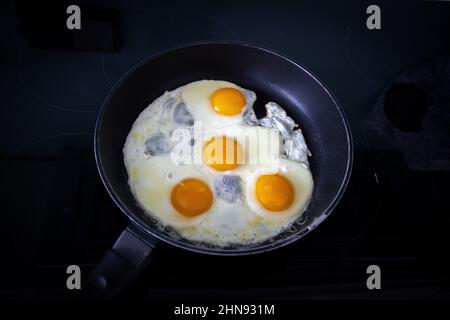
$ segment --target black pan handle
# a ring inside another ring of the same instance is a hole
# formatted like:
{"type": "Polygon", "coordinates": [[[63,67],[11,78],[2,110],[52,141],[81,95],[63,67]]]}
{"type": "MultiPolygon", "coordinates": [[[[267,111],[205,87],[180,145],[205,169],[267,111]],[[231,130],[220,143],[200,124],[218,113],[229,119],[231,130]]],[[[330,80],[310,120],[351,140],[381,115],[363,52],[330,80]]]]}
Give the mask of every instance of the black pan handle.
{"type": "Polygon", "coordinates": [[[151,259],[153,249],[158,241],[157,239],[146,234],[139,228],[131,223],[122,233],[116,241],[112,248],[107,252],[89,275],[85,287],[88,293],[89,298],[104,299],[111,299],[117,296],[133,283],[138,278],[142,271],[149,263],[151,259]]]}

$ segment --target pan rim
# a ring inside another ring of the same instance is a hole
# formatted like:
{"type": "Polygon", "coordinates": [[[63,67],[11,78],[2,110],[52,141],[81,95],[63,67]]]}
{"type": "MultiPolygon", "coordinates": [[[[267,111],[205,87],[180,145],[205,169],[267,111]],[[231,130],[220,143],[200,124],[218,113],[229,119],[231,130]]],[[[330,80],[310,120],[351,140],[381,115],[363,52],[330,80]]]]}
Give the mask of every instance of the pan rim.
{"type": "Polygon", "coordinates": [[[106,97],[98,113],[95,125],[94,138],[94,153],[96,165],[102,182],[113,201],[134,225],[138,227],[147,235],[158,239],[182,249],[204,254],[226,256],[237,256],[255,254],[271,251],[285,246],[294,242],[307,235],[326,219],[333,211],[341,199],[347,187],[351,175],[353,164],[353,140],[348,120],[339,101],[323,82],[315,75],[296,61],[274,50],[258,45],[247,42],[237,41],[215,41],[198,41],[181,44],[162,50],[142,59],[135,65],[121,76],[121,78],[115,83],[106,97]],[[126,206],[115,192],[108,179],[102,163],[99,146],[99,134],[104,114],[112,97],[117,90],[130,75],[147,63],[163,55],[179,50],[195,46],[214,45],[218,44],[236,46],[242,46],[266,52],[284,60],[300,69],[317,82],[331,99],[339,114],[343,122],[347,140],[347,151],[349,155],[346,166],[344,178],[332,201],[317,219],[317,223],[313,223],[304,230],[294,234],[279,242],[260,245],[256,245],[253,247],[238,249],[229,249],[202,247],[187,243],[182,242],[166,234],[162,231],[152,229],[126,206]]]}

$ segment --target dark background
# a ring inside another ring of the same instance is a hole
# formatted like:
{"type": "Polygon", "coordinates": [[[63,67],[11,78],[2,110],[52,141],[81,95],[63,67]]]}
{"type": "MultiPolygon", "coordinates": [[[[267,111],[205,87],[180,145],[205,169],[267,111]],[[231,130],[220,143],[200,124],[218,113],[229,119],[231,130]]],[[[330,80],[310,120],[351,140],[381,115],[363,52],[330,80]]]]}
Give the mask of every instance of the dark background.
{"type": "MultiPolygon", "coordinates": [[[[153,262],[139,282],[124,296],[151,300],[248,298],[257,299],[448,299],[450,295],[448,273],[450,262],[448,246],[450,221],[448,196],[449,168],[444,165],[413,169],[405,159],[404,151],[370,125],[375,106],[396,76],[414,66],[430,62],[450,50],[450,1],[272,1],[70,1],[2,1],[0,8],[1,51],[0,68],[0,157],[1,263],[0,296],[8,300],[37,299],[64,299],[74,297],[65,287],[66,267],[70,264],[79,264],[85,276],[126,225],[126,220],[108,197],[99,179],[93,160],[93,130],[98,110],[112,86],[129,69],[145,57],[173,46],[200,40],[231,40],[248,42],[278,51],[299,62],[321,79],[340,101],[350,122],[355,145],[355,160],[353,174],[346,194],[334,213],[315,231],[296,243],[273,252],[247,257],[212,257],[186,252],[160,243],[155,250],[153,262]],[[67,31],[65,26],[67,4],[79,4],[82,14],[82,31],[67,31]],[[373,264],[380,265],[382,273],[382,290],[369,291],[366,287],[366,267],[373,264]],[[366,7],[374,3],[381,7],[382,30],[366,29],[366,7]]],[[[435,139],[445,149],[449,123],[435,139]]],[[[436,154],[417,149],[433,165],[436,154]]],[[[424,130],[417,129],[416,133],[420,138],[424,130]]]]}

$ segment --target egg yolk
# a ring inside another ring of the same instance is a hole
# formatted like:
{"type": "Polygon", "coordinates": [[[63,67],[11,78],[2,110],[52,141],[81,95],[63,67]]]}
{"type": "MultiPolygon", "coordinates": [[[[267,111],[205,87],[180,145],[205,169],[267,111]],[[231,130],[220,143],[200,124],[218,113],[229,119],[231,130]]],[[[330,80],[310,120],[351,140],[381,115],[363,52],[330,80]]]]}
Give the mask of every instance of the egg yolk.
{"type": "Polygon", "coordinates": [[[188,178],[181,181],[173,187],[171,194],[171,202],[173,207],[182,215],[186,217],[194,217],[207,211],[211,207],[213,200],[213,195],[211,190],[207,184],[199,179],[192,178],[188,178]]]}
{"type": "Polygon", "coordinates": [[[259,177],[256,183],[256,197],[263,207],[271,211],[282,211],[288,209],[292,204],[294,200],[294,188],[291,182],[285,177],[278,174],[273,175],[263,175],[259,177]]]}
{"type": "Polygon", "coordinates": [[[246,103],[245,97],[241,91],[237,89],[233,88],[223,88],[216,91],[211,95],[210,100],[213,109],[218,113],[222,115],[231,116],[239,114],[243,111],[242,110],[246,103]]]}
{"type": "Polygon", "coordinates": [[[239,164],[243,163],[243,152],[242,148],[236,139],[223,136],[217,136],[219,137],[214,137],[205,144],[203,150],[203,160],[206,164],[215,169],[219,171],[233,170],[239,166],[239,164]]]}

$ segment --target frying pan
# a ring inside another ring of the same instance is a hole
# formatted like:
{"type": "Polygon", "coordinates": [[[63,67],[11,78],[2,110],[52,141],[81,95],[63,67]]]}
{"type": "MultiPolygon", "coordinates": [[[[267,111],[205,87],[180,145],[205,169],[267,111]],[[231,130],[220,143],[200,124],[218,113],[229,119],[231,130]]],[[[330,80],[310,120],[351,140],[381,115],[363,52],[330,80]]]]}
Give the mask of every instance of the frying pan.
{"type": "Polygon", "coordinates": [[[332,211],[340,199],[346,187],[351,171],[353,154],[352,141],[347,121],[341,108],[329,90],[310,72],[290,59],[271,50],[248,44],[232,42],[209,42],[190,44],[163,52],[144,60],[127,73],[114,87],[106,99],[98,116],[95,131],[95,158],[101,178],[112,199],[129,219],[130,224],[118,239],[111,250],[107,252],[88,278],[87,285],[90,292],[105,297],[114,297],[138,277],[143,268],[149,263],[153,247],[161,240],[178,247],[195,252],[218,255],[245,255],[259,253],[279,248],[303,237],[323,221],[332,211]],[[258,98],[254,106],[257,117],[265,114],[264,104],[272,100],[281,105],[294,120],[299,123],[311,152],[310,165],[315,184],[311,202],[302,217],[290,228],[274,238],[262,243],[244,246],[217,247],[202,243],[197,243],[170,234],[168,230],[161,229],[152,218],[139,207],[128,186],[122,151],[127,135],[140,112],[167,90],[171,90],[193,81],[203,79],[217,79],[230,81],[255,92],[258,98]]]}

